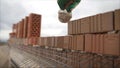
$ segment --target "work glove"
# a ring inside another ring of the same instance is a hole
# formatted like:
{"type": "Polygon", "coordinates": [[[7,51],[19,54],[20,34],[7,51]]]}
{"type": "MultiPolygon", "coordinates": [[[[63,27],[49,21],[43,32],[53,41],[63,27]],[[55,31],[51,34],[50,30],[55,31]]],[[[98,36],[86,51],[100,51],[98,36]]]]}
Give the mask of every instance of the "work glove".
{"type": "Polygon", "coordinates": [[[58,18],[60,22],[65,23],[69,22],[72,17],[72,13],[69,13],[65,10],[59,10],[58,14],[58,18]]]}

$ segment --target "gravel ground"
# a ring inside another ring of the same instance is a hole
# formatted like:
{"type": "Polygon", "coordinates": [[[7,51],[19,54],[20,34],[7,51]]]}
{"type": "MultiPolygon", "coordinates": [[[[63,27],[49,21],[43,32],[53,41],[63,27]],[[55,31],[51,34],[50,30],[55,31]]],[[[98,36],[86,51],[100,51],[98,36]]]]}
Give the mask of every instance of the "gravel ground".
{"type": "Polygon", "coordinates": [[[9,61],[10,55],[9,54],[10,50],[9,46],[5,45],[0,45],[0,68],[9,68],[9,61]]]}

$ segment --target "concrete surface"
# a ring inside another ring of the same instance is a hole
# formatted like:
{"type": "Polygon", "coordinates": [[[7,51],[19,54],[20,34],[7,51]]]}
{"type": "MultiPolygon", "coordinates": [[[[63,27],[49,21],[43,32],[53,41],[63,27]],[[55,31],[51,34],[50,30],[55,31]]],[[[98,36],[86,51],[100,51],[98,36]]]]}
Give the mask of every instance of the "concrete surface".
{"type": "Polygon", "coordinates": [[[9,57],[10,59],[9,52],[10,50],[9,46],[5,45],[0,45],[0,68],[9,68],[9,57]]]}

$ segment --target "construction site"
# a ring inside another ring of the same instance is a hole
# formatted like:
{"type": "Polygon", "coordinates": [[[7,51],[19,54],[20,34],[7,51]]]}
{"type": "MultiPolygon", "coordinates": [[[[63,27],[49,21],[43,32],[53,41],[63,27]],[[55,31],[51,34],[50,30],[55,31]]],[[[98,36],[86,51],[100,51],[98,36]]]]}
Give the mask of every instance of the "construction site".
{"type": "Polygon", "coordinates": [[[68,30],[68,35],[64,36],[51,36],[41,37],[41,23],[42,15],[40,14],[32,13],[25,17],[17,23],[13,24],[12,31],[9,35],[10,35],[10,37],[8,41],[8,45],[10,46],[10,66],[14,68],[120,68],[120,9],[115,9],[117,10],[102,13],[74,20],[70,21],[67,24],[68,30]]]}

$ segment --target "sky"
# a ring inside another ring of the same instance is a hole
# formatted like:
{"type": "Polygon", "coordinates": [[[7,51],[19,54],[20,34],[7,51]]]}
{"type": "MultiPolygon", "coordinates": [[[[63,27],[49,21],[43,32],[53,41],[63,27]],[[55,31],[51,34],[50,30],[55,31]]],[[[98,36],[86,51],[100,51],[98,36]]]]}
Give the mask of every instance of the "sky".
{"type": "MultiPolygon", "coordinates": [[[[59,7],[57,3],[57,0],[11,0],[13,1],[9,0],[0,0],[0,41],[4,41],[9,39],[9,33],[12,32],[12,25],[17,23],[27,16],[31,13],[35,13],[40,14],[42,15],[41,28],[41,35],[42,37],[47,36],[60,36],[67,35],[67,24],[59,22],[58,17],[58,13],[59,7]]],[[[116,9],[120,9],[120,0],[81,0],[80,4],[72,11],[72,18],[71,20],[79,19],[85,17],[97,14],[106,12],[110,11],[114,11],[116,9]]]]}

